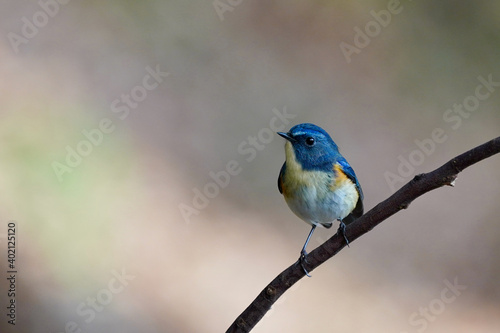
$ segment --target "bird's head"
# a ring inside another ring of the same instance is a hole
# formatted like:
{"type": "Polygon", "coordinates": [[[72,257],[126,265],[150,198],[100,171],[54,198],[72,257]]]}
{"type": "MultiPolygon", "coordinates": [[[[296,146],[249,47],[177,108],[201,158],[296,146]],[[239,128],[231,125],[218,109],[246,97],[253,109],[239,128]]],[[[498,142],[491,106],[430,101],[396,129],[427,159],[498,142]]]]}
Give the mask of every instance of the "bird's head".
{"type": "Polygon", "coordinates": [[[285,147],[287,162],[294,163],[299,163],[302,168],[306,170],[331,170],[332,164],[336,159],[339,154],[338,148],[327,132],[318,126],[308,123],[304,123],[292,127],[287,133],[283,132],[278,132],[278,134],[287,140],[285,147]]]}

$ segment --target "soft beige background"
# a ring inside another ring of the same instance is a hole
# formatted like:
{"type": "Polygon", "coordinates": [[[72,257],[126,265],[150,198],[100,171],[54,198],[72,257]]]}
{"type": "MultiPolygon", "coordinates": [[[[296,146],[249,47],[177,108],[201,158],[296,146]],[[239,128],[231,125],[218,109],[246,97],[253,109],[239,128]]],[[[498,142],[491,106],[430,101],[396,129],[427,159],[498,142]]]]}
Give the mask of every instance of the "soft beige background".
{"type": "MultiPolygon", "coordinates": [[[[38,2],[12,1],[0,3],[0,112],[1,116],[0,173],[0,269],[5,273],[7,221],[17,220],[18,314],[15,330],[6,324],[6,279],[0,283],[0,331],[31,332],[194,332],[223,332],[271,279],[296,260],[309,228],[289,211],[277,190],[276,179],[284,157],[282,138],[265,136],[276,109],[295,116],[286,127],[303,122],[317,123],[328,130],[356,171],[362,185],[367,210],[393,193],[383,174],[397,173],[398,165],[418,148],[414,140],[426,140],[437,127],[447,135],[409,176],[434,169],[456,155],[500,134],[500,86],[454,130],[443,118],[445,111],[474,93],[480,75],[500,83],[500,5],[491,1],[401,1],[401,10],[348,64],[339,46],[341,42],[353,44],[355,30],[374,20],[370,12],[387,9],[388,1],[341,2],[333,1],[235,1],[220,19],[211,1],[73,1],[61,6],[28,42],[13,48],[8,35],[22,34],[23,26],[42,10],[38,2]],[[84,138],[82,131],[95,129],[107,117],[115,127],[60,183],[51,166],[54,161],[64,163],[67,145],[75,149],[84,138]],[[210,172],[218,172],[234,159],[242,169],[188,224],[179,211],[180,204],[190,205],[195,192],[211,181],[210,172]],[[111,104],[142,84],[148,70],[157,68],[170,74],[121,120],[111,104]],[[266,142],[254,155],[240,153],[259,132],[266,142]],[[123,271],[129,277],[123,285],[113,276],[123,271]],[[87,303],[99,298],[95,312],[87,303]]],[[[443,188],[427,194],[340,253],[288,292],[253,331],[259,332],[498,332],[500,325],[499,159],[498,155],[462,172],[454,188],[443,188]],[[454,296],[444,289],[455,280],[466,288],[446,304],[440,298],[454,296]],[[427,317],[417,314],[430,307],[427,317]]],[[[311,249],[332,235],[335,230],[320,230],[311,242],[311,249]]]]}

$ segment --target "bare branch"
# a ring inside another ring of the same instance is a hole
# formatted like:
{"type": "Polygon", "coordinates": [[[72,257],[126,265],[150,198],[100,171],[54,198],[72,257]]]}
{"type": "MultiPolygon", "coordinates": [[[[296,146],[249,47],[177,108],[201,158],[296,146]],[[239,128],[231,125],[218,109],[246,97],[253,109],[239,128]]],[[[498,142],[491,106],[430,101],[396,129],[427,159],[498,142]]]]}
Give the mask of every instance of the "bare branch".
{"type": "MultiPolygon", "coordinates": [[[[346,236],[352,242],[400,210],[408,208],[411,202],[420,196],[430,191],[445,185],[453,186],[458,174],[466,168],[480,161],[500,152],[500,136],[490,141],[468,151],[454,158],[439,168],[431,172],[417,175],[408,183],[387,199],[377,205],[346,228],[346,236]]],[[[281,273],[261,291],[257,297],[236,319],[225,333],[244,332],[250,332],[277,300],[286,291],[305,275],[298,261],[281,273]]],[[[308,255],[306,269],[310,272],[336,254],[346,245],[343,238],[336,234],[314,250],[308,255]]]]}

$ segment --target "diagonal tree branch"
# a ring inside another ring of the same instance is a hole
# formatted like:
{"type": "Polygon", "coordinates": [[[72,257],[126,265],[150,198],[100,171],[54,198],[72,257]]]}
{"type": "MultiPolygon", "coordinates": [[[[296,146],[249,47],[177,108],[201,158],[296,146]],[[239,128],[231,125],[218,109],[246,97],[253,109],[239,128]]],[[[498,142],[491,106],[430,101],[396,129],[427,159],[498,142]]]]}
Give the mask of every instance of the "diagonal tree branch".
{"type": "MultiPolygon", "coordinates": [[[[480,161],[500,152],[500,136],[452,159],[442,166],[431,172],[417,175],[408,183],[387,199],[380,203],[347,227],[346,234],[351,243],[355,240],[372,229],[386,219],[402,209],[406,209],[413,200],[430,191],[445,185],[453,186],[458,174],[466,168],[480,161]]],[[[298,261],[281,273],[263,289],[257,297],[236,319],[225,333],[242,332],[250,332],[277,300],[286,291],[305,275],[298,261]]],[[[307,258],[308,262],[306,269],[310,272],[336,254],[346,245],[343,238],[336,234],[310,253],[307,258]]]]}

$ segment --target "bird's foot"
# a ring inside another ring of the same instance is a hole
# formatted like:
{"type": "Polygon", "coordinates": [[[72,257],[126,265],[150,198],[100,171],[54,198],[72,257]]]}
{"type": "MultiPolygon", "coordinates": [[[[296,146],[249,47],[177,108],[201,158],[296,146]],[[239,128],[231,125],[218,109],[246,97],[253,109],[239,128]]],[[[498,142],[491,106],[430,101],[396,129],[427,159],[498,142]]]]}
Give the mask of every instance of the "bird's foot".
{"type": "Polygon", "coordinates": [[[306,275],[306,276],[311,277],[308,272],[304,265],[304,263],[308,263],[307,260],[307,255],[308,255],[306,251],[304,250],[302,251],[301,251],[299,259],[300,264],[303,270],[306,275]]]}
{"type": "Polygon", "coordinates": [[[349,248],[349,241],[345,233],[346,227],[345,223],[341,221],[340,220],[340,225],[337,232],[338,233],[345,239],[346,243],[346,244],[349,248]]]}

